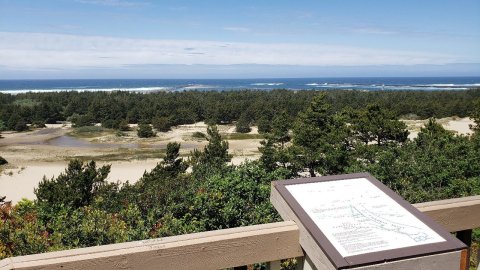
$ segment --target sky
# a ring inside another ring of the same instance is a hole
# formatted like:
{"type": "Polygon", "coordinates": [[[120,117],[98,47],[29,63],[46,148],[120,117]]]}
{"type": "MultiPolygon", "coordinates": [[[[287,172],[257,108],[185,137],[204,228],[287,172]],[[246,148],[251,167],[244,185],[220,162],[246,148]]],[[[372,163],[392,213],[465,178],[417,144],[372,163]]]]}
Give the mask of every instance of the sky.
{"type": "Polygon", "coordinates": [[[396,1],[374,0],[297,0],[293,1],[275,0],[158,1],[150,0],[0,0],[0,79],[103,78],[220,78],[370,76],[480,76],[480,0],[408,0],[396,1]]]}

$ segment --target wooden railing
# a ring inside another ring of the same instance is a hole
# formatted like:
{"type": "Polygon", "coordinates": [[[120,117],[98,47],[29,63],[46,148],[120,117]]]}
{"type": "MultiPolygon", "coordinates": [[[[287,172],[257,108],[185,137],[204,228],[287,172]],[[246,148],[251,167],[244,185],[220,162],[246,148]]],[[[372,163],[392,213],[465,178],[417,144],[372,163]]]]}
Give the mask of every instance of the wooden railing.
{"type": "MultiPolygon", "coordinates": [[[[61,269],[65,270],[74,269],[147,269],[219,269],[237,267],[265,261],[269,269],[280,269],[280,260],[288,258],[302,257],[303,253],[299,243],[299,230],[295,223],[291,221],[214,231],[109,245],[55,252],[10,258],[0,261],[0,270],[20,269],[24,270],[43,269],[61,269]]],[[[458,232],[458,236],[467,244],[471,242],[471,230],[480,227],[480,196],[469,197],[424,203],[414,205],[420,210],[438,222],[451,232],[458,232]]],[[[303,262],[300,258],[299,270],[303,262]]]]}

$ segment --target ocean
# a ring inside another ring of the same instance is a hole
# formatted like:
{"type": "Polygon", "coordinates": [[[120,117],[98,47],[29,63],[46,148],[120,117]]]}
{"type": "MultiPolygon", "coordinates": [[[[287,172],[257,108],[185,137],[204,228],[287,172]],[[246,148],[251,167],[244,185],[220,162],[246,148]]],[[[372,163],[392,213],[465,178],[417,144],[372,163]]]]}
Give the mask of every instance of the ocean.
{"type": "Polygon", "coordinates": [[[285,78],[263,79],[86,79],[64,80],[0,80],[0,93],[6,93],[15,94],[29,92],[87,91],[134,91],[138,92],[161,91],[210,90],[223,91],[249,89],[268,90],[278,89],[299,90],[329,90],[340,89],[377,91],[382,90],[414,90],[427,91],[450,90],[464,90],[480,86],[480,76],[476,77],[355,77],[333,78],[285,78]]]}

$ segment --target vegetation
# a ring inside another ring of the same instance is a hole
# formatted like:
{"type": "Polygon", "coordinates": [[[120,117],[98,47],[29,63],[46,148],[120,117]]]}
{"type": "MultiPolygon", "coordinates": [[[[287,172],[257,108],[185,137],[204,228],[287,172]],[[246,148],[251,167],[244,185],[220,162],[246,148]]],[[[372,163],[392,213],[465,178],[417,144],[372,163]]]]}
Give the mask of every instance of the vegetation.
{"type": "Polygon", "coordinates": [[[139,124],[137,132],[138,137],[142,138],[146,138],[155,137],[156,135],[152,128],[149,124],[147,124],[141,123],[143,124],[139,124]]]}
{"type": "MultiPolygon", "coordinates": [[[[160,106],[133,106],[125,117],[131,122],[145,120],[150,113],[142,109],[155,108],[162,112],[151,112],[151,118],[173,116],[162,109],[164,105],[186,118],[172,117],[171,121],[176,124],[199,120],[203,117],[213,122],[233,122],[240,116],[252,123],[263,118],[261,156],[259,160],[235,166],[229,164],[232,157],[228,151],[228,144],[220,135],[216,125],[209,126],[204,136],[208,143],[203,149],[193,151],[187,160],[179,156],[181,144],[169,143],[163,160],[134,183],[119,184],[105,182],[110,166],[97,167],[95,163],[72,160],[63,174],[51,179],[44,178],[35,191],[36,201],[23,200],[13,206],[0,201],[0,258],[63,249],[121,242],[277,221],[279,217],[269,202],[270,181],[298,177],[306,174],[312,176],[367,171],[412,203],[480,194],[480,139],[479,122],[480,101],[469,100],[479,96],[478,90],[451,93],[383,92],[366,93],[341,91],[337,93],[323,92],[310,96],[312,92],[262,92],[248,91],[232,93],[170,93],[176,97],[187,97],[188,106],[181,111],[167,102],[160,106]],[[475,122],[475,133],[470,136],[457,135],[446,130],[432,118],[420,131],[417,138],[410,140],[405,125],[397,119],[401,114],[414,113],[419,115],[440,116],[446,112],[463,116],[469,111],[475,122]],[[207,102],[236,97],[235,105],[223,107],[229,99],[210,107],[203,107],[196,101],[207,102]],[[426,106],[422,107],[410,97],[426,97],[426,106]],[[236,103],[250,104],[249,109],[236,111],[236,103]],[[465,104],[455,109],[448,104],[461,101],[465,104]],[[350,103],[350,98],[363,105],[350,103]],[[274,114],[265,108],[275,108],[274,114]],[[265,119],[272,119],[267,126],[265,119]],[[253,103],[241,103],[246,100],[253,103]]],[[[105,95],[118,102],[128,102],[120,97],[131,97],[130,102],[156,100],[156,96],[121,93],[95,94],[85,93],[84,99],[88,100],[105,95]]],[[[96,112],[121,111],[122,106],[102,107],[102,103],[95,103],[99,108],[96,112]]],[[[87,116],[89,108],[79,111],[71,105],[69,111],[87,116]]],[[[72,98],[72,102],[82,100],[81,95],[58,93],[72,98]]],[[[24,98],[34,99],[43,95],[25,94],[24,98]]],[[[141,123],[139,130],[143,126],[153,133],[152,126],[141,123]]],[[[3,97],[9,105],[17,98],[3,97]]],[[[172,101],[168,92],[160,95],[172,101]]],[[[474,237],[478,242],[478,230],[474,237]]]]}
{"type": "Polygon", "coordinates": [[[309,104],[318,93],[324,93],[326,102],[330,105],[330,111],[341,112],[348,108],[356,110],[363,109],[370,104],[376,104],[381,108],[388,108],[394,117],[414,115],[422,119],[433,117],[439,118],[456,115],[462,117],[469,115],[474,110],[475,102],[480,96],[480,88],[462,91],[372,91],[366,92],[341,90],[313,91],[291,91],[287,90],[257,91],[253,90],[216,92],[212,91],[160,92],[147,94],[124,92],[75,92],[6,94],[0,94],[0,121],[6,130],[21,130],[25,125],[16,127],[17,123],[22,122],[29,124],[40,122],[48,124],[68,120],[76,127],[91,126],[95,123],[101,123],[104,128],[123,129],[127,127],[126,123],[134,124],[143,123],[151,124],[159,131],[167,131],[173,126],[201,121],[211,124],[240,123],[244,127],[253,123],[257,124],[261,133],[270,131],[269,122],[280,112],[285,111],[292,119],[309,104]]]}
{"type": "Polygon", "coordinates": [[[0,166],[3,165],[8,164],[8,161],[4,158],[0,156],[0,166]]]}

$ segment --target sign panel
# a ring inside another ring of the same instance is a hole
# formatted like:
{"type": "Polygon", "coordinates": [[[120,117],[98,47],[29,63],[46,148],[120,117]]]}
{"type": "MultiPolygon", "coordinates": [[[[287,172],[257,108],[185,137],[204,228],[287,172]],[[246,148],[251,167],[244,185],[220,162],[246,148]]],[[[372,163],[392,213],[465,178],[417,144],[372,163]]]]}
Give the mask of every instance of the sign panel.
{"type": "Polygon", "coordinates": [[[340,181],[319,182],[291,185],[286,187],[300,205],[338,251],[344,257],[374,252],[422,245],[447,241],[365,178],[358,178],[340,181]]]}
{"type": "Polygon", "coordinates": [[[271,201],[282,217],[297,222],[301,234],[300,243],[308,255],[315,260],[314,264],[322,267],[331,264],[331,269],[337,269],[360,268],[366,265],[373,265],[384,264],[383,268],[388,269],[386,262],[402,264],[413,258],[418,258],[418,262],[426,262],[429,256],[440,256],[445,263],[452,259],[439,254],[452,254],[456,256],[467,247],[443,228],[387,187],[367,173],[284,180],[272,182],[271,201]]]}

